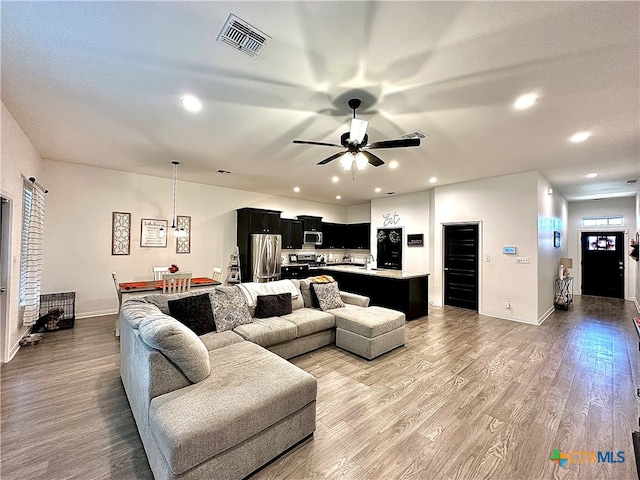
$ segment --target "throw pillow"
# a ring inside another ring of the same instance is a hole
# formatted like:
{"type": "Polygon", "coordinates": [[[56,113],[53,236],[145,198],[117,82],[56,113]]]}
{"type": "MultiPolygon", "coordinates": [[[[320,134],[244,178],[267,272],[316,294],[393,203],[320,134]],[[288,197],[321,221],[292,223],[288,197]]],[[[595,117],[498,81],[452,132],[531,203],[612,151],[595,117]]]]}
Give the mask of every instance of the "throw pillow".
{"type": "Polygon", "coordinates": [[[178,320],[199,335],[215,331],[214,317],[209,294],[201,294],[190,296],[168,301],[168,306],[170,315],[178,320]]]}
{"type": "Polygon", "coordinates": [[[316,283],[312,284],[312,289],[316,293],[321,310],[325,311],[337,308],[344,307],[345,305],[341,298],[337,283],[333,282],[331,283],[316,283]]]}
{"type": "Polygon", "coordinates": [[[240,289],[236,286],[230,287],[216,287],[216,293],[214,296],[214,320],[217,332],[221,332],[232,329],[239,325],[252,323],[252,318],[244,296],[240,289]]]}
{"type": "Polygon", "coordinates": [[[332,276],[326,275],[318,275],[320,276],[310,277],[309,276],[309,280],[313,283],[330,283],[335,282],[334,278],[332,276]]]}
{"type": "Polygon", "coordinates": [[[164,314],[158,313],[149,315],[140,323],[139,328],[140,339],[148,345],[160,351],[179,368],[191,382],[196,383],[208,377],[210,373],[210,364],[209,353],[205,345],[195,333],[177,320],[164,314]]]}
{"type": "Polygon", "coordinates": [[[285,293],[266,295],[259,295],[257,298],[257,303],[255,311],[255,318],[266,318],[280,316],[292,313],[292,308],[291,293],[285,293]]]}

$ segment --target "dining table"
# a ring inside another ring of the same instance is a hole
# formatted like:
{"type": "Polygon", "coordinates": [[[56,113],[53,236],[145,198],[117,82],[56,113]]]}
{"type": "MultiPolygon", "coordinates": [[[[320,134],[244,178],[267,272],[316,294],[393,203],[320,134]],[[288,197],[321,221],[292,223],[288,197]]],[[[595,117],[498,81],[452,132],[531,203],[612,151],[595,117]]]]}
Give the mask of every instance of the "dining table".
{"type": "MultiPolygon", "coordinates": [[[[162,280],[150,280],[146,281],[122,282],[119,284],[122,294],[130,293],[151,292],[158,290],[162,291],[163,287],[162,280]]],[[[210,287],[221,285],[221,282],[208,277],[193,277],[191,280],[191,289],[197,288],[210,287]]]]}
{"type": "MultiPolygon", "coordinates": [[[[163,284],[162,280],[147,280],[143,281],[119,282],[119,286],[123,301],[128,298],[146,295],[152,293],[163,294],[163,284]]],[[[191,282],[190,291],[214,287],[222,284],[221,282],[209,277],[192,277],[191,282]]],[[[119,319],[116,319],[115,331],[115,335],[119,337],[119,319]]]]}

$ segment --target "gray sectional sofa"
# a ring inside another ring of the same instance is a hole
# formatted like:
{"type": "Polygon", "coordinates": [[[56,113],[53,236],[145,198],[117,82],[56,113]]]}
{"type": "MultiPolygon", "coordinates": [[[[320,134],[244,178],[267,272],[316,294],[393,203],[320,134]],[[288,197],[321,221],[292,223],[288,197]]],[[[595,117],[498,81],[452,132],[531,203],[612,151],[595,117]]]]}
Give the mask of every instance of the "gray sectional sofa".
{"type": "Polygon", "coordinates": [[[314,377],[286,360],[336,341],[336,314],[363,316],[368,310],[368,297],[340,292],[340,299],[346,304],[338,309],[324,311],[312,307],[309,282],[292,280],[295,294],[291,299],[291,313],[269,318],[254,318],[256,308],[247,294],[247,307],[252,317],[248,323],[242,323],[229,330],[206,333],[199,336],[182,323],[169,315],[169,301],[208,293],[212,311],[220,314],[216,296],[225,293],[220,288],[170,295],[151,295],[129,299],[123,303],[120,314],[121,348],[121,378],[155,479],[239,479],[245,477],[297,443],[311,436],[315,430],[317,382],[314,377]]]}

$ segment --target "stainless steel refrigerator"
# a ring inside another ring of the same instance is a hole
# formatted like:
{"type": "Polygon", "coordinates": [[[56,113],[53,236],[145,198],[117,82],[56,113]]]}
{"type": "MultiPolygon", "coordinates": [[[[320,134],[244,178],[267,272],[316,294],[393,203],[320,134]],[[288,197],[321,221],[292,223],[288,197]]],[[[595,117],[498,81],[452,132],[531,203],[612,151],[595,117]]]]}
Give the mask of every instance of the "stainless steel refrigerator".
{"type": "Polygon", "coordinates": [[[250,262],[252,279],[251,277],[250,281],[263,283],[280,279],[281,271],[281,251],[282,237],[278,234],[251,234],[251,241],[250,262]]]}

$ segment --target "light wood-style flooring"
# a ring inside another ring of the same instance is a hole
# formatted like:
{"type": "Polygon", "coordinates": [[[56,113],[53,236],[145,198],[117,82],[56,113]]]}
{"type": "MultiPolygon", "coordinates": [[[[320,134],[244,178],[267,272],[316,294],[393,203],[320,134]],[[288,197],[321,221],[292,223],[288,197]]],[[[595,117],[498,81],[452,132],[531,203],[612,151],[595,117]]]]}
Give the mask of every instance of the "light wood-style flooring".
{"type": "MultiPolygon", "coordinates": [[[[498,479],[513,480],[536,479],[638,479],[630,433],[638,429],[638,337],[630,319],[639,315],[630,301],[576,296],[573,309],[554,313],[540,327],[487,317],[463,309],[431,307],[429,316],[407,323],[407,345],[370,362],[331,346],[294,358],[293,362],[318,378],[317,430],[313,438],[304,442],[253,475],[252,480],[281,479],[498,479]],[[564,453],[581,451],[624,452],[624,463],[567,463],[561,468],[549,460],[555,448],[564,453]]],[[[119,344],[113,333],[114,316],[77,320],[74,329],[48,333],[39,345],[23,347],[1,370],[1,452],[0,477],[4,480],[113,479],[152,480],[152,476],[119,377],[119,344]]]]}

